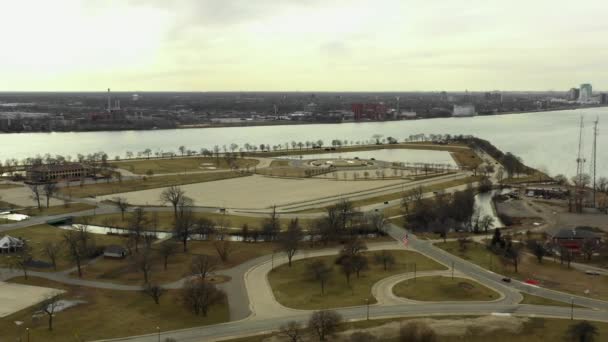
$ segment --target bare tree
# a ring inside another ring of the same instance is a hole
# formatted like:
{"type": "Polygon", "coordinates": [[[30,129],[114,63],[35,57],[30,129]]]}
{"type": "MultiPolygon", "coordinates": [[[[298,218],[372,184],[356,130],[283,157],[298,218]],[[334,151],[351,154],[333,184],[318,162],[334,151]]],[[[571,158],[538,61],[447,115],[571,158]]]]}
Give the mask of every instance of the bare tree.
{"type": "Polygon", "coordinates": [[[390,252],[385,250],[383,250],[378,253],[375,253],[374,256],[376,263],[381,264],[382,264],[385,271],[386,271],[392,266],[395,264],[395,259],[394,255],[390,252]]]}
{"type": "Polygon", "coordinates": [[[55,271],[57,270],[57,259],[60,253],[62,248],[62,244],[59,242],[46,241],[43,245],[43,250],[44,254],[48,257],[52,264],[55,271]]]}
{"type": "Polygon", "coordinates": [[[357,278],[359,278],[361,272],[368,269],[369,268],[368,263],[368,259],[364,256],[360,254],[350,257],[351,259],[351,263],[353,271],[356,273],[357,278]]]}
{"type": "Polygon", "coordinates": [[[160,298],[167,292],[160,285],[156,284],[147,283],[142,290],[142,292],[152,298],[157,306],[160,302],[160,298]]]}
{"type": "Polygon", "coordinates": [[[301,341],[303,333],[301,324],[295,321],[290,321],[285,324],[281,325],[280,329],[279,334],[286,337],[289,341],[293,342],[297,342],[301,341]]]}
{"type": "Polygon", "coordinates": [[[401,327],[398,341],[403,342],[435,342],[439,340],[436,334],[427,324],[420,322],[409,322],[401,327]]]}
{"type": "Polygon", "coordinates": [[[183,202],[183,198],[185,195],[185,191],[180,188],[181,187],[176,186],[172,186],[164,190],[163,190],[160,196],[160,201],[163,203],[171,203],[174,209],[174,216],[176,220],[178,216],[178,206],[183,202]]]}
{"type": "Polygon", "coordinates": [[[87,236],[86,227],[81,226],[73,230],[67,230],[63,235],[63,240],[65,241],[68,252],[70,257],[76,264],[78,272],[78,276],[82,278],[82,262],[86,259],[88,252],[88,243],[89,237],[87,236]]]}
{"type": "Polygon", "coordinates": [[[144,233],[144,230],[147,223],[147,219],[144,210],[141,208],[136,208],[131,214],[129,218],[129,223],[128,221],[130,233],[134,236],[135,242],[135,250],[137,254],[139,251],[139,244],[144,233]]]}
{"type": "Polygon", "coordinates": [[[192,275],[200,277],[203,282],[209,274],[210,275],[213,272],[219,267],[219,263],[217,259],[213,257],[206,255],[198,255],[193,258],[190,268],[192,275]]]}
{"type": "Polygon", "coordinates": [[[168,242],[163,242],[159,247],[159,254],[162,256],[164,264],[164,270],[167,270],[168,264],[168,260],[169,258],[177,253],[177,245],[170,241],[166,241],[168,242]]]}
{"type": "Polygon", "coordinates": [[[342,252],[340,253],[344,255],[353,256],[359,254],[367,250],[367,246],[365,242],[361,239],[355,237],[350,239],[345,243],[342,252]]]}
{"type": "Polygon", "coordinates": [[[142,272],[144,277],[144,283],[147,284],[149,283],[149,280],[152,269],[152,262],[150,250],[146,249],[141,253],[135,256],[133,256],[131,261],[134,268],[142,272]]]}
{"type": "Polygon", "coordinates": [[[41,200],[41,186],[38,184],[29,184],[28,186],[29,188],[32,193],[31,197],[35,202],[36,200],[38,210],[42,211],[41,200]]]}
{"type": "Polygon", "coordinates": [[[313,279],[319,281],[321,288],[322,295],[324,293],[325,285],[331,276],[332,272],[332,268],[328,266],[322,260],[318,260],[313,262],[308,266],[308,270],[311,275],[313,279]]]}
{"type": "Polygon", "coordinates": [[[187,307],[197,315],[201,314],[206,317],[210,307],[223,301],[225,297],[225,293],[217,288],[215,285],[195,279],[192,279],[185,282],[181,290],[181,297],[184,304],[187,307]]]}
{"type": "Polygon", "coordinates": [[[113,200],[113,202],[120,211],[121,213],[121,218],[123,222],[125,218],[125,213],[128,208],[129,204],[127,199],[123,197],[115,197],[111,200],[113,200]]]}
{"type": "Polygon", "coordinates": [[[53,182],[48,182],[44,184],[43,189],[44,194],[46,198],[46,207],[49,208],[50,202],[50,200],[52,197],[57,191],[58,190],[57,183],[53,182]]]}
{"type": "Polygon", "coordinates": [[[332,335],[336,330],[338,326],[342,321],[342,316],[336,312],[331,310],[323,310],[319,311],[315,311],[311,316],[308,323],[308,328],[318,337],[320,341],[326,341],[326,338],[332,335]]]}
{"type": "Polygon", "coordinates": [[[300,247],[300,243],[303,237],[303,233],[297,217],[290,222],[287,229],[284,233],[280,234],[279,239],[280,248],[285,252],[288,258],[288,264],[290,268],[292,264],[292,259],[300,247]]]}
{"type": "Polygon", "coordinates": [[[24,242],[22,246],[14,257],[10,259],[10,268],[15,268],[20,269],[23,273],[25,279],[28,279],[28,272],[32,258],[31,248],[27,242],[24,242]]]}
{"type": "Polygon", "coordinates": [[[185,196],[182,196],[178,205],[178,209],[176,218],[175,223],[174,231],[176,238],[182,242],[183,246],[183,251],[187,253],[187,243],[193,233],[194,235],[196,223],[194,215],[191,207],[193,203],[191,199],[185,196]]]}
{"type": "Polygon", "coordinates": [[[53,322],[54,314],[59,307],[60,303],[56,294],[54,294],[46,297],[39,305],[40,310],[46,314],[48,318],[48,330],[51,331],[53,330],[53,322]]]}
{"type": "Polygon", "coordinates": [[[224,262],[224,263],[228,261],[231,254],[235,249],[235,246],[231,241],[227,240],[217,240],[213,242],[213,244],[222,262],[224,262]]]}

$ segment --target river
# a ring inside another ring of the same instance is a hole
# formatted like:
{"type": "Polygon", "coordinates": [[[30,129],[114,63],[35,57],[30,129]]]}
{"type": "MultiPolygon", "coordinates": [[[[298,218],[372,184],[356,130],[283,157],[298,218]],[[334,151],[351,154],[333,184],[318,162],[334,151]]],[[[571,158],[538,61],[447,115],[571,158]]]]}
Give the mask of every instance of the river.
{"type": "Polygon", "coordinates": [[[581,114],[585,116],[584,148],[586,159],[590,161],[592,137],[591,125],[597,116],[600,120],[600,132],[598,139],[598,173],[607,176],[608,156],[608,131],[602,128],[608,121],[608,107],[584,109],[462,118],[446,118],[405,121],[327,124],[211,128],[143,131],[92,132],[23,133],[19,134],[0,134],[0,160],[11,158],[20,159],[46,153],[68,155],[86,154],[104,150],[112,159],[116,155],[124,157],[126,151],[138,152],[148,148],[154,151],[176,151],[180,145],[196,150],[235,143],[241,146],[246,143],[275,145],[299,141],[315,141],[321,139],[328,145],[333,139],[356,141],[370,140],[373,134],[381,134],[385,137],[390,136],[402,140],[412,134],[458,134],[473,135],[489,140],[501,150],[514,153],[522,158],[526,164],[546,170],[553,174],[562,173],[571,176],[575,174],[578,143],[578,125],[581,114]]]}

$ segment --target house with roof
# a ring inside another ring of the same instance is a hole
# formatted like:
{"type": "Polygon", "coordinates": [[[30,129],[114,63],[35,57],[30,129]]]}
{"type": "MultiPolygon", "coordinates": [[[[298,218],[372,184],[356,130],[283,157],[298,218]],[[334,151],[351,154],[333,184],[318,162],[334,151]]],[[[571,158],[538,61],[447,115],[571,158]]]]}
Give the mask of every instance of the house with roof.
{"type": "Polygon", "coordinates": [[[598,245],[601,243],[602,235],[595,233],[589,229],[585,229],[584,227],[575,227],[577,228],[566,229],[562,229],[557,232],[552,238],[553,243],[561,248],[566,248],[574,252],[580,252],[584,243],[588,241],[592,241],[598,245]]]}
{"type": "Polygon", "coordinates": [[[24,244],[24,241],[18,238],[15,238],[8,235],[3,236],[5,237],[0,238],[0,253],[7,253],[16,252],[23,248],[24,244]]]}

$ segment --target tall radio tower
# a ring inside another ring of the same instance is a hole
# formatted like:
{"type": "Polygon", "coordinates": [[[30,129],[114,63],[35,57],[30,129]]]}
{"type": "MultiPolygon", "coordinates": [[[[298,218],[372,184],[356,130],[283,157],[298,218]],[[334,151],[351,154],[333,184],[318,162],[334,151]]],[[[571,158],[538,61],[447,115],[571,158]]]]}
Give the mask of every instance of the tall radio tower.
{"type": "Polygon", "coordinates": [[[578,153],[576,161],[577,161],[577,167],[576,178],[579,184],[583,183],[582,182],[583,175],[584,169],[584,165],[586,161],[583,157],[583,132],[584,124],[583,117],[582,115],[580,119],[579,134],[578,153]]]}
{"type": "Polygon", "coordinates": [[[598,128],[599,120],[598,116],[594,122],[593,137],[593,141],[591,161],[591,165],[590,169],[592,177],[593,187],[593,206],[595,207],[597,202],[596,201],[596,182],[597,160],[597,139],[599,132],[598,128]]]}

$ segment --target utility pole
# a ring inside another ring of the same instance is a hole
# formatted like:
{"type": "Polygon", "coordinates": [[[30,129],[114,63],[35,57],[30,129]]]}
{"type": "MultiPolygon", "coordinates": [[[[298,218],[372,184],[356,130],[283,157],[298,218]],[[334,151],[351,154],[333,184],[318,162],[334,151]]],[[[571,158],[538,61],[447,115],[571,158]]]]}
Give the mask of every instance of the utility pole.
{"type": "Polygon", "coordinates": [[[582,200],[584,188],[582,185],[583,175],[584,169],[584,165],[586,161],[583,157],[583,131],[584,125],[583,116],[581,116],[580,121],[579,129],[579,133],[578,152],[576,162],[577,160],[577,169],[576,178],[577,180],[575,186],[575,209],[578,213],[582,212],[582,200]]]}
{"type": "Polygon", "coordinates": [[[597,204],[596,199],[596,178],[597,164],[596,166],[597,158],[597,138],[599,133],[598,128],[599,120],[598,116],[594,122],[593,139],[592,155],[591,164],[591,170],[593,186],[593,207],[595,208],[597,204]]]}

